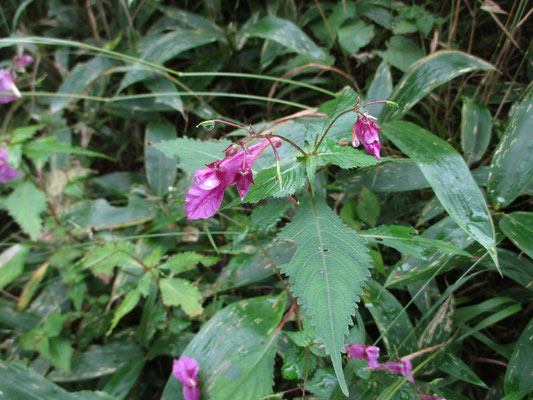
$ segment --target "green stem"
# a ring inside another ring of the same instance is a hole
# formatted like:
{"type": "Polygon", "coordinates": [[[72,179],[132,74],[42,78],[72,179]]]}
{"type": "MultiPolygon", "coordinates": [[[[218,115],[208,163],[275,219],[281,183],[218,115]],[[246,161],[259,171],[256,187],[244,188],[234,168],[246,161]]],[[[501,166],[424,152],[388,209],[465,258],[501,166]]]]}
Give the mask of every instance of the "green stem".
{"type": "Polygon", "coordinates": [[[315,146],[313,153],[316,153],[322,142],[325,137],[335,122],[342,116],[350,112],[354,111],[354,108],[351,108],[351,109],[341,112],[338,116],[334,118],[334,119],[329,125],[327,128],[322,134],[318,142],[315,146]]]}

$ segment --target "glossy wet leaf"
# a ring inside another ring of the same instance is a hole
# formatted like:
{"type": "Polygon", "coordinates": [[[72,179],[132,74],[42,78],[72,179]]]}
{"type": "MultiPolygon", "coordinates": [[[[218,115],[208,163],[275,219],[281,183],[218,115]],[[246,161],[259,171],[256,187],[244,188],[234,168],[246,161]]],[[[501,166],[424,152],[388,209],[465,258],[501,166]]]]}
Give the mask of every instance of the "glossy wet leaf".
{"type": "Polygon", "coordinates": [[[469,165],[481,159],[487,150],[491,136],[491,116],[488,108],[467,98],[463,98],[463,104],[461,114],[461,143],[466,162],[469,165]]]}
{"type": "Polygon", "coordinates": [[[408,354],[418,349],[416,334],[413,334],[413,326],[407,314],[397,299],[377,282],[371,278],[362,297],[365,306],[372,316],[380,333],[387,352],[391,357],[408,354]]]}
{"type": "Polygon", "coordinates": [[[0,369],[2,376],[0,380],[0,394],[7,399],[42,400],[42,399],[53,400],[113,400],[113,397],[103,392],[96,391],[68,392],[60,386],[52,382],[28,367],[18,362],[8,363],[0,360],[0,369]]]}
{"type": "Polygon", "coordinates": [[[525,253],[533,260],[533,212],[522,212],[518,211],[504,216],[500,221],[499,226],[503,232],[519,249],[525,253]]]}
{"type": "Polygon", "coordinates": [[[533,357],[530,356],[533,354],[533,319],[531,319],[524,329],[514,347],[512,355],[507,368],[504,380],[504,390],[506,394],[509,394],[516,391],[522,391],[531,392],[533,389],[533,377],[531,373],[533,370],[533,357]]]}
{"type": "MultiPolygon", "coordinates": [[[[231,304],[215,314],[200,330],[184,351],[183,355],[196,359],[199,364],[200,391],[204,397],[219,400],[234,399],[255,400],[272,393],[275,347],[274,334],[284,312],[284,302],[282,297],[255,297],[231,304]]],[[[160,400],[172,400],[176,398],[177,393],[181,393],[181,383],[169,372],[170,376],[160,400]]]]}
{"type": "Polygon", "coordinates": [[[492,160],[487,189],[490,198],[496,209],[509,205],[523,191],[533,178],[533,143],[531,139],[531,132],[533,132],[533,120],[532,116],[533,102],[533,88],[531,88],[512,116],[501,140],[497,147],[492,160]]]}
{"type": "Polygon", "coordinates": [[[294,217],[292,222],[286,225],[278,236],[279,240],[296,241],[297,249],[289,264],[281,271],[288,276],[292,291],[308,315],[310,315],[317,330],[317,339],[324,343],[326,352],[331,358],[342,390],[347,395],[347,388],[342,371],[341,355],[344,351],[344,336],[348,334],[348,328],[365,281],[369,275],[370,261],[364,242],[354,231],[346,226],[342,221],[325,203],[323,199],[316,199],[314,204],[306,197],[294,217]]]}
{"type": "Polygon", "coordinates": [[[442,362],[439,367],[442,371],[456,378],[482,387],[487,389],[488,388],[484,382],[476,375],[468,365],[453,353],[448,353],[447,357],[442,362]]]}
{"type": "Polygon", "coordinates": [[[440,51],[423,58],[411,65],[394,90],[389,100],[396,102],[399,106],[398,109],[390,107],[384,108],[380,116],[383,121],[396,120],[400,118],[420,100],[428,94],[435,88],[463,74],[479,70],[487,71],[495,68],[488,63],[478,58],[462,52],[456,51],[440,51]]]}
{"type": "Polygon", "coordinates": [[[274,41],[284,46],[294,52],[298,53],[323,61],[327,61],[327,54],[310,39],[300,28],[290,21],[273,16],[268,16],[249,26],[248,26],[238,34],[248,37],[259,37],[268,40],[274,41]]]}
{"type": "Polygon", "coordinates": [[[485,247],[497,265],[497,256],[495,248],[495,231],[484,196],[474,180],[464,160],[449,144],[422,128],[409,122],[392,122],[384,124],[383,131],[390,140],[406,154],[415,161],[431,186],[440,202],[454,221],[484,247],[485,247]]]}
{"type": "Polygon", "coordinates": [[[173,184],[176,178],[176,167],[177,163],[175,159],[166,157],[161,151],[153,147],[153,145],[160,142],[174,139],[176,136],[176,130],[172,124],[164,122],[156,123],[149,123],[146,128],[145,137],[145,165],[147,181],[156,196],[161,196],[165,195],[173,184]]]}

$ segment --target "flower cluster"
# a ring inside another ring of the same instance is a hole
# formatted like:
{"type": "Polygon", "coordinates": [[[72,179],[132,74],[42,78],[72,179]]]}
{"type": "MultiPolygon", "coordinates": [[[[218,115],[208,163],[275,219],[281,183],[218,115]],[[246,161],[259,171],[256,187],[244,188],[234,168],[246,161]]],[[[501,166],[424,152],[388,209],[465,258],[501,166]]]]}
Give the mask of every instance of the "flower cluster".
{"type": "Polygon", "coordinates": [[[9,181],[13,180],[18,176],[18,172],[8,164],[8,156],[7,152],[5,148],[0,148],[0,183],[6,183],[9,181]]]}
{"type": "MultiPolygon", "coordinates": [[[[392,361],[381,364],[376,363],[379,356],[379,347],[367,345],[353,344],[351,345],[345,345],[345,349],[352,357],[366,360],[370,369],[378,369],[405,376],[409,375],[412,371],[412,365],[410,359],[401,359],[396,361],[392,361]]],[[[410,382],[414,382],[414,379],[411,374],[408,379],[410,382]]]]}
{"type": "Polygon", "coordinates": [[[236,151],[238,147],[231,145],[225,152],[227,157],[222,160],[218,160],[195,172],[194,177],[196,180],[188,191],[185,202],[185,211],[188,220],[203,219],[208,218],[214,215],[221,205],[225,189],[235,184],[242,200],[249,191],[250,185],[254,182],[251,168],[262,151],[272,144],[278,148],[282,143],[281,139],[274,137],[272,138],[263,140],[255,144],[240,151],[236,151]]]}
{"type": "Polygon", "coordinates": [[[381,148],[378,131],[382,128],[375,123],[376,118],[368,114],[359,114],[358,119],[354,125],[352,131],[352,143],[353,147],[358,147],[361,141],[362,142],[367,151],[376,157],[377,160],[380,160],[380,152],[381,148]]]}
{"type": "Polygon", "coordinates": [[[173,374],[177,379],[183,383],[183,396],[185,400],[199,400],[200,396],[199,382],[198,375],[199,367],[198,363],[195,359],[183,356],[181,358],[173,361],[173,374]]]}

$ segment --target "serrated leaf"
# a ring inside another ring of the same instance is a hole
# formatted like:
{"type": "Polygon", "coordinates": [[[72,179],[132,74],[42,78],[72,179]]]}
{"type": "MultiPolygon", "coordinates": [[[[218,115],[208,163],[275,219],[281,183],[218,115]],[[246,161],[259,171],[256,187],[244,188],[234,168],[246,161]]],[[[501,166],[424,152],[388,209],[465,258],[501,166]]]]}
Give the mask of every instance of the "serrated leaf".
{"type": "Polygon", "coordinates": [[[526,187],[533,179],[533,144],[531,137],[533,130],[533,119],[532,115],[533,103],[533,88],[531,88],[512,116],[501,140],[497,147],[491,163],[487,188],[489,196],[496,209],[509,205],[526,187]]]}
{"type": "Polygon", "coordinates": [[[388,226],[383,225],[376,228],[362,231],[359,231],[359,234],[370,242],[379,243],[396,249],[404,254],[425,260],[436,251],[445,254],[457,254],[467,256],[471,254],[457,247],[451,243],[445,241],[427,238],[417,235],[415,229],[409,226],[390,225],[388,226]]]}
{"type": "MultiPolygon", "coordinates": [[[[256,400],[272,393],[276,329],[281,319],[285,304],[283,297],[257,297],[233,303],[215,314],[202,328],[185,349],[183,355],[196,359],[199,364],[200,391],[204,397],[220,400],[256,400]]],[[[160,400],[172,400],[176,398],[176,393],[181,393],[181,384],[171,374],[160,400]]]]}
{"type": "Polygon", "coordinates": [[[147,179],[150,186],[154,193],[159,196],[163,196],[167,193],[170,186],[172,186],[176,178],[176,167],[177,163],[175,159],[166,157],[162,152],[153,147],[153,144],[168,140],[173,140],[176,136],[176,130],[174,126],[165,121],[162,123],[149,123],[146,128],[145,137],[145,166],[147,179]]]}
{"type": "Polygon", "coordinates": [[[504,390],[506,394],[509,394],[516,391],[522,391],[531,392],[533,389],[533,377],[531,373],[533,370],[533,357],[530,356],[533,354],[533,342],[531,338],[533,337],[533,320],[532,318],[524,329],[514,347],[512,355],[507,368],[504,380],[504,390]]]}
{"type": "Polygon", "coordinates": [[[494,228],[484,196],[474,180],[464,160],[449,144],[417,125],[407,122],[392,122],[383,124],[383,132],[396,146],[411,158],[414,159],[435,193],[441,204],[458,225],[468,233],[488,251],[491,257],[498,265],[495,247],[495,235],[494,228]]]}
{"type": "Polygon", "coordinates": [[[292,291],[311,318],[317,330],[317,338],[325,344],[326,352],[330,355],[342,390],[347,395],[347,387],[342,370],[341,355],[344,351],[344,336],[348,334],[348,329],[363,285],[370,273],[370,258],[361,238],[351,229],[347,227],[337,215],[321,199],[317,199],[314,205],[307,197],[298,210],[292,222],[285,226],[277,239],[296,241],[298,247],[290,262],[282,271],[288,276],[292,291]]]}
{"type": "Polygon", "coordinates": [[[15,244],[0,253],[0,290],[16,279],[23,273],[25,260],[30,250],[28,246],[24,246],[19,244],[15,244]]]}
{"type": "Polygon", "coordinates": [[[102,274],[108,276],[112,274],[113,268],[120,265],[130,267],[135,267],[140,268],[140,266],[133,261],[132,257],[135,253],[135,248],[132,244],[125,241],[119,241],[95,246],[87,251],[85,257],[82,259],[81,264],[84,269],[90,269],[94,275],[102,274]]]}
{"type": "Polygon", "coordinates": [[[227,140],[220,140],[216,142],[210,141],[204,141],[187,138],[178,138],[178,139],[156,143],[154,147],[170,158],[178,157],[178,167],[191,176],[195,173],[197,169],[204,168],[206,164],[222,159],[224,155],[223,151],[232,143],[227,140]]]}
{"type": "Polygon", "coordinates": [[[274,41],[297,53],[323,61],[327,61],[327,54],[310,39],[300,28],[290,21],[273,16],[268,16],[247,27],[239,33],[241,36],[250,37],[259,37],[265,39],[274,41]]]}
{"type": "Polygon", "coordinates": [[[266,232],[274,228],[281,219],[287,210],[292,204],[290,201],[286,200],[269,199],[266,203],[254,209],[252,212],[250,220],[250,227],[253,231],[266,232]]]}
{"type": "Polygon", "coordinates": [[[5,202],[6,207],[9,213],[19,225],[25,233],[29,235],[32,240],[38,239],[41,235],[41,219],[40,215],[46,208],[46,197],[44,193],[38,189],[30,181],[25,181],[17,186],[13,192],[8,197],[5,202]]]}
{"type": "Polygon", "coordinates": [[[374,25],[366,24],[363,20],[359,19],[351,23],[345,24],[341,27],[337,29],[339,44],[344,51],[350,53],[357,53],[360,49],[368,44],[375,35],[374,25]]]}
{"type": "Polygon", "coordinates": [[[514,212],[503,217],[499,222],[499,226],[505,235],[521,250],[533,259],[533,212],[514,212]]]}
{"type": "Polygon", "coordinates": [[[206,267],[210,267],[216,263],[221,259],[215,256],[206,256],[198,253],[190,252],[185,252],[183,253],[179,253],[175,255],[164,263],[159,266],[160,269],[166,269],[170,270],[175,273],[180,273],[192,269],[200,263],[206,267]]]}
{"type": "Polygon", "coordinates": [[[303,378],[306,374],[312,374],[316,366],[316,356],[313,354],[308,349],[300,347],[294,344],[290,344],[288,348],[284,352],[283,357],[283,365],[281,371],[284,378],[291,380],[303,378]]]}
{"type": "Polygon", "coordinates": [[[490,141],[491,131],[491,117],[490,112],[487,107],[477,103],[470,99],[464,97],[461,115],[461,140],[462,150],[465,156],[466,161],[468,165],[480,160],[487,150],[490,141]]]}
{"type": "Polygon", "coordinates": [[[371,156],[353,148],[352,147],[335,145],[329,148],[327,152],[320,152],[316,154],[317,166],[320,166],[330,164],[336,165],[344,169],[366,167],[376,165],[378,162],[375,157],[371,156]]]}
{"type": "Polygon", "coordinates": [[[141,298],[141,294],[139,290],[133,290],[128,293],[115,312],[113,318],[111,325],[107,332],[107,335],[110,335],[120,320],[127,314],[135,308],[141,298]]]}
{"type": "Polygon", "coordinates": [[[181,306],[184,311],[191,317],[201,315],[203,311],[201,304],[202,300],[202,296],[197,287],[187,280],[178,278],[173,278],[169,279],[160,279],[159,284],[163,303],[167,306],[181,306]]]}
{"type": "Polygon", "coordinates": [[[424,55],[418,44],[412,40],[402,35],[393,35],[387,42],[387,47],[386,51],[377,53],[387,62],[403,72],[409,71],[409,67],[412,67],[416,61],[421,59],[424,55]]]}
{"type": "Polygon", "coordinates": [[[423,58],[411,65],[394,90],[389,100],[393,101],[399,105],[399,108],[386,107],[382,111],[380,117],[383,121],[395,120],[400,118],[420,100],[435,88],[461,75],[478,70],[495,70],[492,65],[478,58],[462,52],[456,51],[440,51],[423,58]]]}

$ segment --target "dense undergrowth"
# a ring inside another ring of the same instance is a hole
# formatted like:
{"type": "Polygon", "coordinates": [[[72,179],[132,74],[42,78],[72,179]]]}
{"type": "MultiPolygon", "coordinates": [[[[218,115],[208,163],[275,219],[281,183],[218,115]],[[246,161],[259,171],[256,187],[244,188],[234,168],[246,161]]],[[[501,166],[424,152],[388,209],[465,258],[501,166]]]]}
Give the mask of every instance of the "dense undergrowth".
{"type": "Polygon", "coordinates": [[[89,0],[85,2],[5,0],[0,6],[0,187],[0,397],[19,399],[189,399],[220,399],[312,398],[321,399],[522,399],[533,390],[532,296],[533,286],[533,156],[531,11],[527,1],[398,2],[393,0],[234,2],[227,1],[89,0]],[[199,364],[183,376],[191,357],[199,364]]]}

